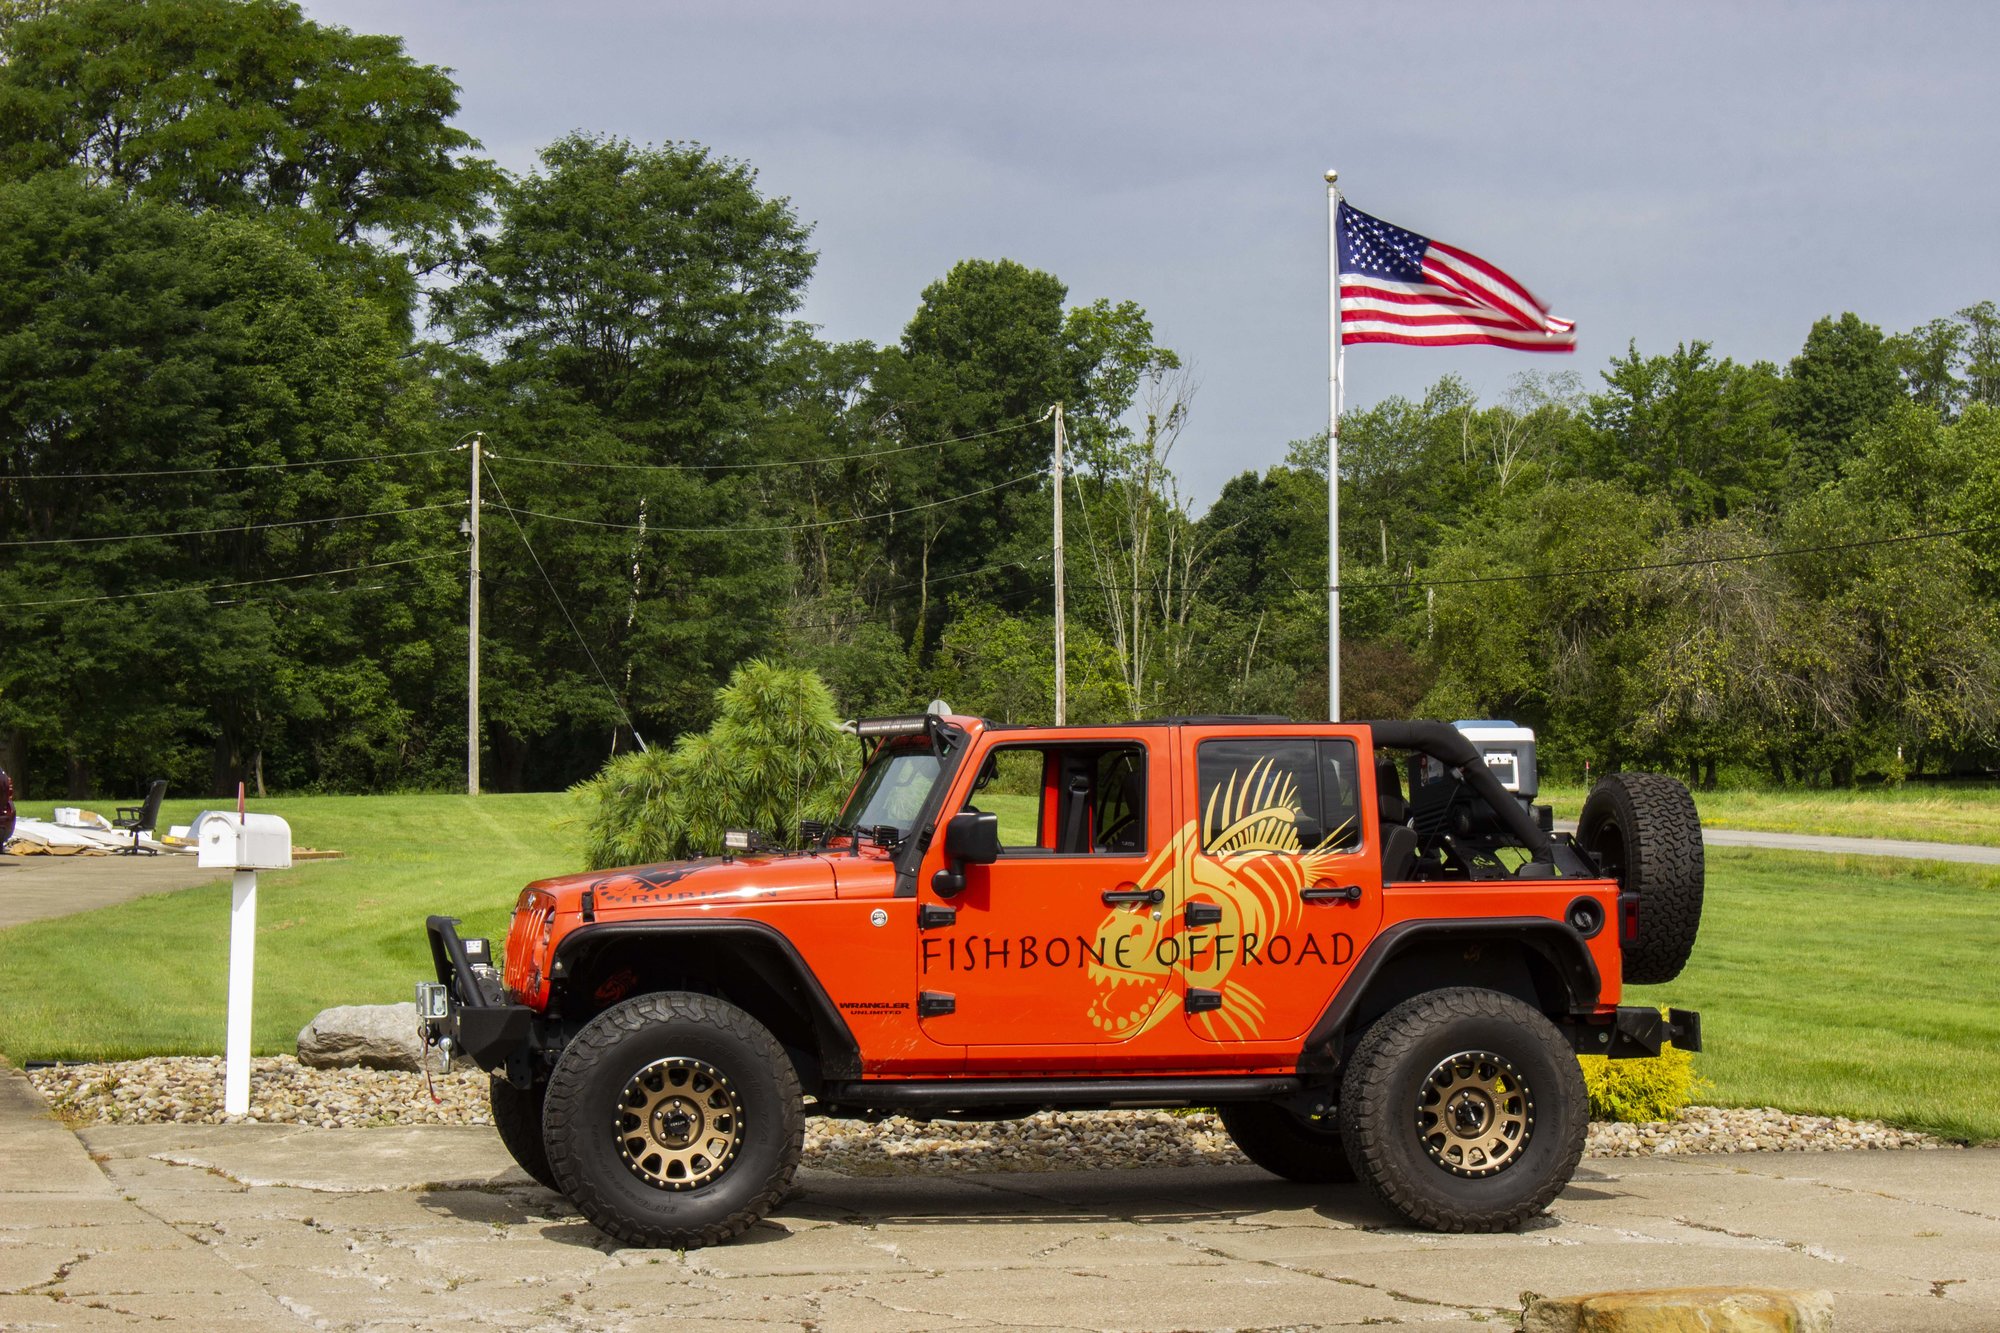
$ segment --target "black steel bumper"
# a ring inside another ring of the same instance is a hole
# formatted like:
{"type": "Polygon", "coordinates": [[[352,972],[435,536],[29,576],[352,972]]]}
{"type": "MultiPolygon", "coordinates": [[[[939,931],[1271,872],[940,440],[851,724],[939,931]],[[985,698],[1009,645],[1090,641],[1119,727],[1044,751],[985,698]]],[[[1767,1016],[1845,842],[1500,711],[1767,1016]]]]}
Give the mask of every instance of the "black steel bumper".
{"type": "Polygon", "coordinates": [[[539,1016],[526,1006],[507,1003],[505,993],[493,979],[481,976],[475,969],[457,929],[459,919],[433,915],[425,922],[436,974],[446,998],[444,1015],[425,1019],[426,1041],[446,1048],[453,1056],[463,1055],[488,1072],[505,1072],[513,1079],[518,1069],[520,1082],[528,1077],[528,1058],[538,1045],[539,1016]]]}
{"type": "Polygon", "coordinates": [[[1657,1057],[1663,1046],[1669,1042],[1678,1049],[1694,1052],[1702,1051],[1701,1022],[1699,1012],[1670,1008],[1664,1015],[1656,1008],[1641,1006],[1620,1006],[1607,1022],[1578,1022],[1570,1028],[1571,1039],[1579,1054],[1601,1055],[1614,1059],[1657,1057]]]}

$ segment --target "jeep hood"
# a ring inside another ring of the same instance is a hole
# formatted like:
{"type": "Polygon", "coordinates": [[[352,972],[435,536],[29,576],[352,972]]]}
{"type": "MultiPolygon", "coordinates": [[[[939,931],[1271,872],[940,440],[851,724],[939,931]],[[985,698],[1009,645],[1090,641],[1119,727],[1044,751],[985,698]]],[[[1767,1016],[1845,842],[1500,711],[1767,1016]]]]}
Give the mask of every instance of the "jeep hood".
{"type": "Polygon", "coordinates": [[[584,891],[591,892],[593,910],[600,916],[633,912],[656,916],[661,910],[706,904],[833,898],[837,882],[832,863],[824,855],[798,854],[715,857],[582,873],[539,880],[526,887],[554,897],[559,914],[578,911],[584,891]]]}

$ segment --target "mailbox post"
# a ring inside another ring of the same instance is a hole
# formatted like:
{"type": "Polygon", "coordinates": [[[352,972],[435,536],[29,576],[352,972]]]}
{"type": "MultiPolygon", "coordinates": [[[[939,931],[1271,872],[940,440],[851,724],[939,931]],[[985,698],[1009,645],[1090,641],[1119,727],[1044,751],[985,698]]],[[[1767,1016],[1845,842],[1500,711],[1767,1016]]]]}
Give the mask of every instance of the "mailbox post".
{"type": "Polygon", "coordinates": [[[200,868],[232,869],[230,951],[226,1044],[224,1110],[228,1115],[243,1115],[249,1110],[249,1074],[256,909],[257,870],[291,868],[291,833],[288,823],[278,816],[209,810],[198,815],[191,829],[200,868]]]}

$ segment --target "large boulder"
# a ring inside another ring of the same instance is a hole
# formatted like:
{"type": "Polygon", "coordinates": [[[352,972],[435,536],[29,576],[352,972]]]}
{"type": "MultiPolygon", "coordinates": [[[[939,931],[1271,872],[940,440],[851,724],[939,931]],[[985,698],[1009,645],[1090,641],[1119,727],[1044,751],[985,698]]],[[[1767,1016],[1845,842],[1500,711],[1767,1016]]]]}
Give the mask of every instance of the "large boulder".
{"type": "Polygon", "coordinates": [[[298,1035],[298,1058],[304,1065],[321,1068],[358,1066],[382,1070],[422,1071],[425,1048],[419,1032],[419,1022],[414,1002],[396,1004],[339,1006],[321,1011],[298,1035]]]}

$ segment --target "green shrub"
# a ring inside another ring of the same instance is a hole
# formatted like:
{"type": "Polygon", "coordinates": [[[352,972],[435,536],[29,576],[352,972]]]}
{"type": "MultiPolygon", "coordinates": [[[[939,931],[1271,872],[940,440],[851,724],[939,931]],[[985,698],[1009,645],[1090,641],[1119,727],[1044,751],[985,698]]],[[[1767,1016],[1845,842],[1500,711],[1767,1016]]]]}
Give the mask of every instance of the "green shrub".
{"type": "Polygon", "coordinates": [[[832,818],[852,784],[859,750],[842,731],[833,698],[815,673],[755,660],[738,668],[716,695],[720,717],[706,733],[684,733],[671,747],[615,757],[595,776],[571,790],[586,803],[586,856],[591,869],[694,857],[719,852],[725,828],[755,829],[778,843],[794,841],[799,820],[832,818]]]}
{"type": "Polygon", "coordinates": [[[1693,1053],[1666,1045],[1658,1058],[1613,1060],[1598,1056],[1581,1057],[1592,1120],[1638,1123],[1672,1120],[1700,1095],[1712,1089],[1695,1069],[1693,1053]]]}

